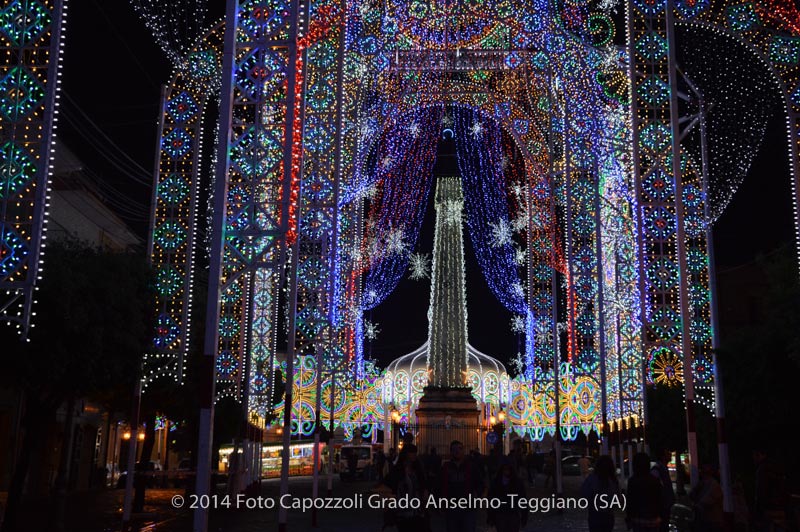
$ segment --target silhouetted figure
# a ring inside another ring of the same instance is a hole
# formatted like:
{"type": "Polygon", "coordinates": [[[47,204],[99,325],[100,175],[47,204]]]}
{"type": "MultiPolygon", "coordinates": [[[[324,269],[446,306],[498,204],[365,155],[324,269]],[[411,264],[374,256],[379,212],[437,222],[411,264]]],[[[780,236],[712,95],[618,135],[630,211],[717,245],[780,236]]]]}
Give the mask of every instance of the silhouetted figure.
{"type": "Polygon", "coordinates": [[[668,465],[671,459],[671,452],[668,450],[663,450],[656,455],[656,463],[651,470],[651,474],[658,479],[662,487],[662,510],[660,516],[662,520],[661,527],[661,532],[667,532],[669,528],[669,522],[671,510],[676,498],[669,472],[668,465]]]}
{"type": "Polygon", "coordinates": [[[135,513],[140,513],[144,511],[145,497],[145,493],[148,481],[145,466],[145,464],[139,462],[135,464],[134,473],[134,479],[133,483],[134,487],[134,496],[132,510],[135,513]]]}
{"type": "MultiPolygon", "coordinates": [[[[484,487],[483,471],[474,462],[465,456],[463,444],[458,440],[451,442],[450,451],[451,459],[442,466],[442,481],[441,496],[449,498],[467,498],[471,495],[475,497],[483,495],[484,487]]],[[[477,515],[475,508],[447,508],[445,514],[446,528],[447,532],[475,532],[477,515]]]]}
{"type": "Polygon", "coordinates": [[[556,456],[555,451],[556,450],[552,449],[545,459],[543,470],[544,468],[545,481],[544,486],[546,489],[549,485],[551,480],[553,481],[553,485],[555,486],[555,468],[556,456]]]}
{"type": "Polygon", "coordinates": [[[537,471],[536,462],[536,455],[530,449],[525,458],[525,464],[527,475],[527,479],[531,486],[535,486],[536,475],[537,471]]]}
{"type": "Polygon", "coordinates": [[[378,450],[375,455],[375,467],[377,479],[380,483],[382,481],[385,475],[384,470],[386,466],[386,457],[382,450],[378,450]]]}
{"type": "Polygon", "coordinates": [[[513,446],[509,454],[509,456],[513,470],[515,476],[524,481],[527,477],[527,470],[525,456],[523,452],[522,443],[521,439],[514,439],[513,446]]]}
{"type": "Polygon", "coordinates": [[[765,449],[756,448],[753,453],[753,457],[756,468],[755,491],[753,514],[754,527],[757,532],[773,530],[772,522],[782,522],[786,520],[788,496],[786,486],[786,480],[782,470],[774,463],[770,459],[765,449]]]}
{"type": "Polygon", "coordinates": [[[597,458],[594,471],[590,473],[584,481],[581,488],[581,497],[586,498],[589,504],[588,523],[590,532],[611,532],[614,527],[614,509],[610,505],[613,497],[619,494],[620,490],[616,476],[614,463],[609,455],[603,455],[597,458]],[[603,508],[602,497],[610,504],[603,508]],[[595,501],[600,501],[596,508],[595,501]]]}
{"type": "Polygon", "coordinates": [[[626,521],[629,528],[636,532],[656,532],[660,529],[662,505],[662,489],[660,481],[650,474],[650,460],[648,455],[644,453],[637,453],[633,458],[633,474],[628,481],[627,488],[627,512],[626,521]]]}
{"type": "Polygon", "coordinates": [[[427,484],[431,489],[431,491],[438,491],[438,487],[440,483],[439,477],[441,473],[441,464],[442,466],[441,458],[438,454],[435,447],[431,446],[429,452],[424,459],[423,464],[427,478],[427,484]]]}
{"type": "Polygon", "coordinates": [[[500,467],[497,475],[489,488],[488,497],[492,499],[497,499],[504,502],[495,509],[490,508],[487,512],[488,524],[495,527],[496,532],[518,532],[526,524],[529,513],[526,508],[520,509],[518,504],[519,498],[525,497],[526,493],[524,481],[517,476],[513,469],[513,463],[509,460],[504,460],[500,467]],[[512,496],[517,496],[516,502],[512,496]]]}
{"type": "Polygon", "coordinates": [[[358,454],[357,455],[358,449],[353,447],[350,454],[348,454],[347,460],[349,476],[350,480],[355,480],[357,476],[358,454]]]}
{"type": "Polygon", "coordinates": [[[696,516],[695,520],[696,524],[696,530],[704,532],[721,532],[723,528],[723,494],[719,482],[715,479],[713,468],[707,464],[702,466],[700,473],[700,478],[698,484],[691,490],[690,497],[694,505],[696,516]]]}
{"type": "Polygon", "coordinates": [[[417,456],[417,447],[413,444],[405,444],[399,456],[396,464],[386,478],[385,484],[389,486],[397,499],[409,498],[419,500],[418,508],[402,508],[388,511],[384,519],[384,528],[390,524],[396,525],[398,532],[425,532],[429,530],[429,526],[426,514],[424,501],[427,497],[428,491],[424,470],[417,456]]]}

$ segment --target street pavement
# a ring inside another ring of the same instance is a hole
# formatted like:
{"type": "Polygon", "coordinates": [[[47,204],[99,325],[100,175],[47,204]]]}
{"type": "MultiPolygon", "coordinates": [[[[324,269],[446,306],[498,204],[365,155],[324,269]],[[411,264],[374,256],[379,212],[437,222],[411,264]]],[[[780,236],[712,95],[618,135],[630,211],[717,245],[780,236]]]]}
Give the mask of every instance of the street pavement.
{"type": "MultiPolygon", "coordinates": [[[[318,516],[318,528],[312,527],[311,514],[295,511],[289,512],[288,531],[350,532],[381,532],[383,516],[380,510],[365,509],[360,510],[320,510],[318,516]]],[[[259,532],[269,530],[276,530],[276,512],[267,510],[224,510],[212,514],[210,521],[209,532],[259,532]]],[[[586,510],[573,509],[561,512],[532,513],[524,532],[588,531],[586,510]]],[[[347,483],[337,482],[334,488],[334,496],[345,497],[360,493],[367,497],[375,482],[361,482],[347,483]]],[[[311,496],[311,478],[306,478],[294,479],[290,490],[293,495],[299,497],[311,496]]],[[[564,496],[577,496],[582,478],[578,477],[564,477],[564,496]]],[[[549,497],[553,491],[543,489],[543,476],[538,478],[539,485],[528,489],[528,497],[549,497]]],[[[264,496],[278,497],[278,486],[276,480],[263,483],[262,492],[264,496]]],[[[434,532],[445,531],[443,514],[433,513],[431,517],[431,527],[434,532]]],[[[488,532],[492,530],[486,524],[486,513],[481,511],[478,520],[478,532],[488,532]]],[[[622,514],[618,514],[616,531],[625,531],[622,514]]],[[[386,528],[386,532],[394,532],[396,528],[386,528]]]]}
{"type": "MultiPolygon", "coordinates": [[[[68,507],[68,519],[64,532],[105,532],[120,531],[124,490],[109,490],[71,496],[68,507]]],[[[144,513],[134,515],[132,532],[191,532],[191,513],[187,507],[190,500],[182,490],[172,489],[147,489],[144,513]],[[174,501],[183,496],[183,508],[175,508],[174,501]]],[[[331,509],[318,510],[316,527],[312,527],[312,511],[290,510],[288,514],[288,531],[345,532],[381,532],[383,520],[382,510],[364,508],[359,510],[331,509]]],[[[219,507],[210,511],[209,532],[261,532],[277,530],[277,509],[219,507]]],[[[586,510],[572,509],[560,513],[556,511],[532,513],[524,532],[587,531],[586,510]]],[[[364,497],[364,507],[375,481],[342,482],[336,477],[333,490],[333,497],[353,497],[359,494],[364,497]]],[[[310,498],[312,491],[312,479],[308,477],[291,478],[290,494],[297,499],[310,498]]],[[[47,531],[47,512],[26,512],[24,531],[47,531]]],[[[264,480],[259,495],[264,499],[278,500],[280,483],[276,480],[264,480]]],[[[578,477],[564,477],[564,496],[577,496],[582,478],[578,477]]],[[[543,489],[543,477],[539,475],[537,486],[528,488],[528,497],[550,497],[552,490],[543,489]]],[[[443,514],[432,513],[431,526],[434,532],[444,531],[443,514]]],[[[479,511],[478,532],[489,532],[485,512],[479,511]]],[[[224,506],[224,486],[218,486],[218,506],[224,506]]],[[[616,531],[625,531],[622,514],[618,514],[616,531]]],[[[321,496],[326,495],[326,479],[321,480],[321,496]]],[[[395,532],[395,527],[389,527],[385,532],[395,532]]],[[[235,499],[229,499],[231,506],[235,506],[235,499]]]]}

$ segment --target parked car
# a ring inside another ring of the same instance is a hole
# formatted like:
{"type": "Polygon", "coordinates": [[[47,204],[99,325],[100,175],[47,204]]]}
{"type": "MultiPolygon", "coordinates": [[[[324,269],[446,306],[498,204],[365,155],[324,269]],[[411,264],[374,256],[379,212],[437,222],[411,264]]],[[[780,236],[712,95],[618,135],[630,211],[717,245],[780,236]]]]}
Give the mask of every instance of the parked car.
{"type": "MultiPolygon", "coordinates": [[[[623,478],[629,478],[629,461],[626,457],[623,462],[622,467],[616,467],[616,473],[618,477],[623,478]]],[[[657,464],[655,461],[650,461],[650,469],[652,470],[657,464]]],[[[674,476],[674,471],[672,471],[670,476],[674,476]]]]}
{"type": "Polygon", "coordinates": [[[345,445],[340,449],[339,458],[339,466],[340,476],[343,480],[352,478],[349,465],[349,460],[351,456],[355,455],[357,460],[356,470],[355,474],[356,478],[369,478],[373,459],[373,450],[371,445],[367,444],[363,445],[345,445]]]}
{"type": "MultiPolygon", "coordinates": [[[[163,470],[163,468],[159,462],[155,461],[149,461],[145,463],[137,462],[135,466],[136,471],[146,476],[147,480],[147,488],[153,488],[156,484],[156,478],[163,470]]],[[[127,471],[123,471],[119,476],[117,483],[117,488],[120,489],[125,488],[125,484],[127,480],[127,471]]]]}
{"type": "MultiPolygon", "coordinates": [[[[582,455],[571,455],[562,458],[562,474],[565,476],[577,476],[581,475],[581,473],[579,461],[582,457],[582,455]]],[[[590,471],[592,467],[592,461],[590,457],[590,471]]]]}
{"type": "Polygon", "coordinates": [[[172,483],[175,488],[180,488],[185,486],[187,482],[191,482],[194,477],[195,473],[194,469],[192,467],[191,459],[187,458],[183,458],[179,463],[177,468],[168,472],[168,478],[172,483]]]}

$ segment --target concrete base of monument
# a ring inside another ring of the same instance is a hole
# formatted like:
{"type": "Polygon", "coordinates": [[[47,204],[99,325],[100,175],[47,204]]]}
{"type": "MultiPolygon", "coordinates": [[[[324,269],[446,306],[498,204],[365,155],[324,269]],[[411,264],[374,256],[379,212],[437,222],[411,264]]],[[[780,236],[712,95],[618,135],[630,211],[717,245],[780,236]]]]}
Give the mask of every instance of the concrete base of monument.
{"type": "Polygon", "coordinates": [[[450,388],[426,387],[415,411],[417,419],[417,429],[416,444],[420,453],[428,453],[433,446],[439,455],[445,457],[449,456],[451,442],[457,440],[463,443],[466,453],[476,449],[483,452],[485,445],[485,431],[480,422],[480,412],[476,401],[469,388],[450,388]]]}

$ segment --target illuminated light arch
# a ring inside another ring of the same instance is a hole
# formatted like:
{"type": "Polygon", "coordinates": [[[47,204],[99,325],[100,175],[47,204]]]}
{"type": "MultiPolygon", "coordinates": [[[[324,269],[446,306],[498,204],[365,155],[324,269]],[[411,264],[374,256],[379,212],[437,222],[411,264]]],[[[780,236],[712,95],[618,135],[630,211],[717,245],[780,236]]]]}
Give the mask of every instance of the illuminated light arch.
{"type": "Polygon", "coordinates": [[[743,45],[761,65],[767,68],[780,93],[785,108],[790,170],[790,183],[793,194],[793,210],[799,258],[800,254],[800,184],[797,179],[800,167],[800,89],[800,23],[784,17],[787,11],[793,9],[793,14],[798,15],[797,9],[788,2],[766,1],[747,1],[740,4],[724,4],[724,8],[716,11],[709,9],[703,11],[695,17],[679,19],[678,24],[701,29],[723,35],[743,45]],[[782,34],[760,22],[764,19],[781,22],[788,34],[782,34]]]}
{"type": "MultiPolygon", "coordinates": [[[[800,41],[797,29],[785,15],[787,6],[776,2],[711,3],[670,0],[648,8],[637,2],[628,3],[629,46],[634,111],[634,154],[640,209],[636,211],[643,241],[640,258],[642,282],[639,287],[643,303],[642,330],[646,353],[661,349],[671,354],[670,361],[679,356],[685,374],[692,376],[686,383],[687,416],[693,417],[692,406],[699,402],[714,412],[712,343],[709,298],[703,298],[702,293],[709,293],[708,247],[705,225],[710,224],[706,184],[701,172],[684,151],[678,138],[674,25],[679,24],[726,36],[745,46],[757,61],[766,67],[779,87],[785,104],[796,231],[799,239],[798,210],[800,195],[796,174],[800,165],[797,133],[800,122],[800,103],[792,91],[800,94],[800,41]],[[655,176],[668,186],[655,195],[648,186],[655,176]],[[778,23],[771,28],[763,23],[770,20],[778,23]]],[[[665,377],[664,369],[674,365],[651,367],[649,377],[672,383],[678,376],[665,377]]]]}
{"type": "MultiPolygon", "coordinates": [[[[278,105],[256,110],[262,117],[279,119],[302,100],[304,119],[278,124],[269,134],[234,131],[243,144],[231,144],[237,154],[267,153],[258,163],[273,158],[291,166],[288,202],[292,211],[285,220],[289,243],[296,237],[308,247],[290,274],[300,293],[296,318],[298,350],[303,354],[327,341],[336,347],[323,350],[327,371],[352,371],[341,366],[342,359],[354,361],[355,382],[363,382],[365,369],[357,347],[363,340],[363,318],[359,312],[362,269],[345,252],[363,243],[363,219],[359,215],[360,201],[330,199],[349,185],[374,149],[355,134],[363,119],[395,125],[404,113],[421,107],[462,105],[499,121],[524,155],[526,176],[545,177],[566,173],[568,185],[555,193],[569,203],[565,258],[550,264],[565,263],[568,299],[568,365],[537,367],[527,393],[534,408],[519,416],[527,432],[544,433],[535,423],[553,423],[559,409],[567,436],[596,422],[596,386],[591,394],[588,379],[597,374],[597,359],[608,362],[605,394],[610,421],[641,415],[642,330],[675,340],[677,312],[673,304],[634,313],[636,288],[658,279],[658,294],[675,298],[670,251],[654,254],[638,249],[635,232],[649,230],[648,238],[671,239],[669,246],[676,247],[670,210],[683,199],[671,195],[640,210],[642,194],[625,192],[626,170],[612,167],[627,149],[602,144],[627,145],[625,117],[613,128],[608,114],[624,111],[626,80],[617,69],[598,78],[600,55],[586,44],[607,39],[611,29],[581,6],[564,16],[547,3],[528,4],[512,27],[503,16],[493,23],[478,8],[476,26],[463,35],[465,51],[478,41],[481,52],[455,59],[489,61],[463,76],[466,82],[436,83],[435,70],[417,75],[403,68],[403,61],[451,59],[446,55],[414,56],[414,49],[389,34],[390,25],[377,6],[347,3],[347,13],[326,12],[324,1],[313,2],[308,34],[297,43],[308,52],[301,75],[309,87],[288,105],[280,95],[278,105]],[[583,96],[608,107],[584,119],[567,110],[583,96]],[[570,120],[553,124],[557,101],[544,86],[558,86],[570,120]],[[521,75],[521,65],[558,74],[558,69],[582,73],[572,78],[521,75]],[[330,44],[341,36],[337,19],[343,23],[345,50],[334,52],[330,44]],[[556,381],[555,368],[560,372],[557,404],[546,383],[556,381]],[[546,131],[564,153],[558,156],[545,144],[546,131]],[[287,229],[295,219],[301,219],[301,232],[294,235],[287,229]],[[317,294],[333,294],[321,304],[311,303],[317,294]],[[606,127],[614,134],[607,138],[593,135],[606,127]],[[324,249],[324,242],[333,235],[334,249],[324,249]],[[492,78],[490,68],[502,69],[503,75],[492,78]],[[608,308],[600,310],[601,288],[608,308]],[[372,102],[366,94],[373,89],[378,96],[372,102]],[[304,184],[313,194],[298,194],[304,184]],[[512,52],[494,53],[508,45],[512,52]],[[490,78],[498,84],[486,90],[490,78]],[[341,174],[342,183],[329,178],[341,174]],[[600,252],[606,260],[598,267],[600,252]]],[[[224,286],[217,373],[223,394],[239,396],[247,385],[257,396],[268,389],[276,334],[278,275],[266,266],[252,275],[256,290],[237,282],[224,286]],[[252,382],[242,382],[247,370],[252,382]],[[244,354],[246,342],[255,347],[244,354]]],[[[241,156],[227,192],[229,228],[252,222],[239,216],[254,196],[242,182],[255,169],[241,156]]],[[[634,123],[634,151],[656,153],[669,147],[669,121],[643,122],[639,116],[634,123]]],[[[244,58],[235,71],[247,93],[246,73],[289,75],[292,66],[270,54],[261,54],[251,66],[252,54],[244,58]]],[[[791,60],[795,37],[770,36],[757,41],[770,60],[784,65],[781,76],[795,68],[791,60]]],[[[191,231],[173,224],[158,227],[156,245],[165,252],[180,253],[191,231]]],[[[630,93],[653,104],[671,95],[664,81],[650,77],[635,81],[630,93]]],[[[159,321],[158,345],[174,347],[185,327],[185,317],[165,314],[159,321]]],[[[191,134],[164,130],[164,155],[177,160],[190,154],[191,134]]],[[[178,281],[186,278],[179,259],[161,272],[158,286],[171,297],[185,296],[178,281]]],[[[180,201],[185,187],[164,177],[164,201],[180,201]]],[[[250,32],[260,23],[251,16],[251,2],[241,3],[241,31],[250,32]]],[[[229,253],[260,254],[272,243],[263,241],[254,247],[230,244],[229,253]]],[[[683,15],[699,21],[707,16],[701,1],[696,8],[678,5],[683,15]]],[[[700,344],[708,339],[694,319],[687,327],[700,344]]],[[[658,19],[659,11],[643,11],[631,4],[641,18],[658,19]]],[[[702,293],[703,274],[700,270],[691,287],[702,293]]],[[[395,394],[396,374],[380,393],[395,394]]],[[[230,276],[239,276],[241,264],[226,263],[230,276]]],[[[281,90],[264,80],[270,95],[281,90]]],[[[707,375],[709,367],[699,365],[692,370],[707,375]]],[[[645,290],[638,293],[645,301],[654,294],[645,290]]],[[[529,319],[526,330],[533,332],[535,323],[529,319]]],[[[684,189],[693,184],[688,171],[684,189]]],[[[400,33],[417,30],[406,24],[400,33]]],[[[394,11],[409,6],[393,3],[394,11]]],[[[529,294],[529,305],[538,300],[529,294]]]]}

